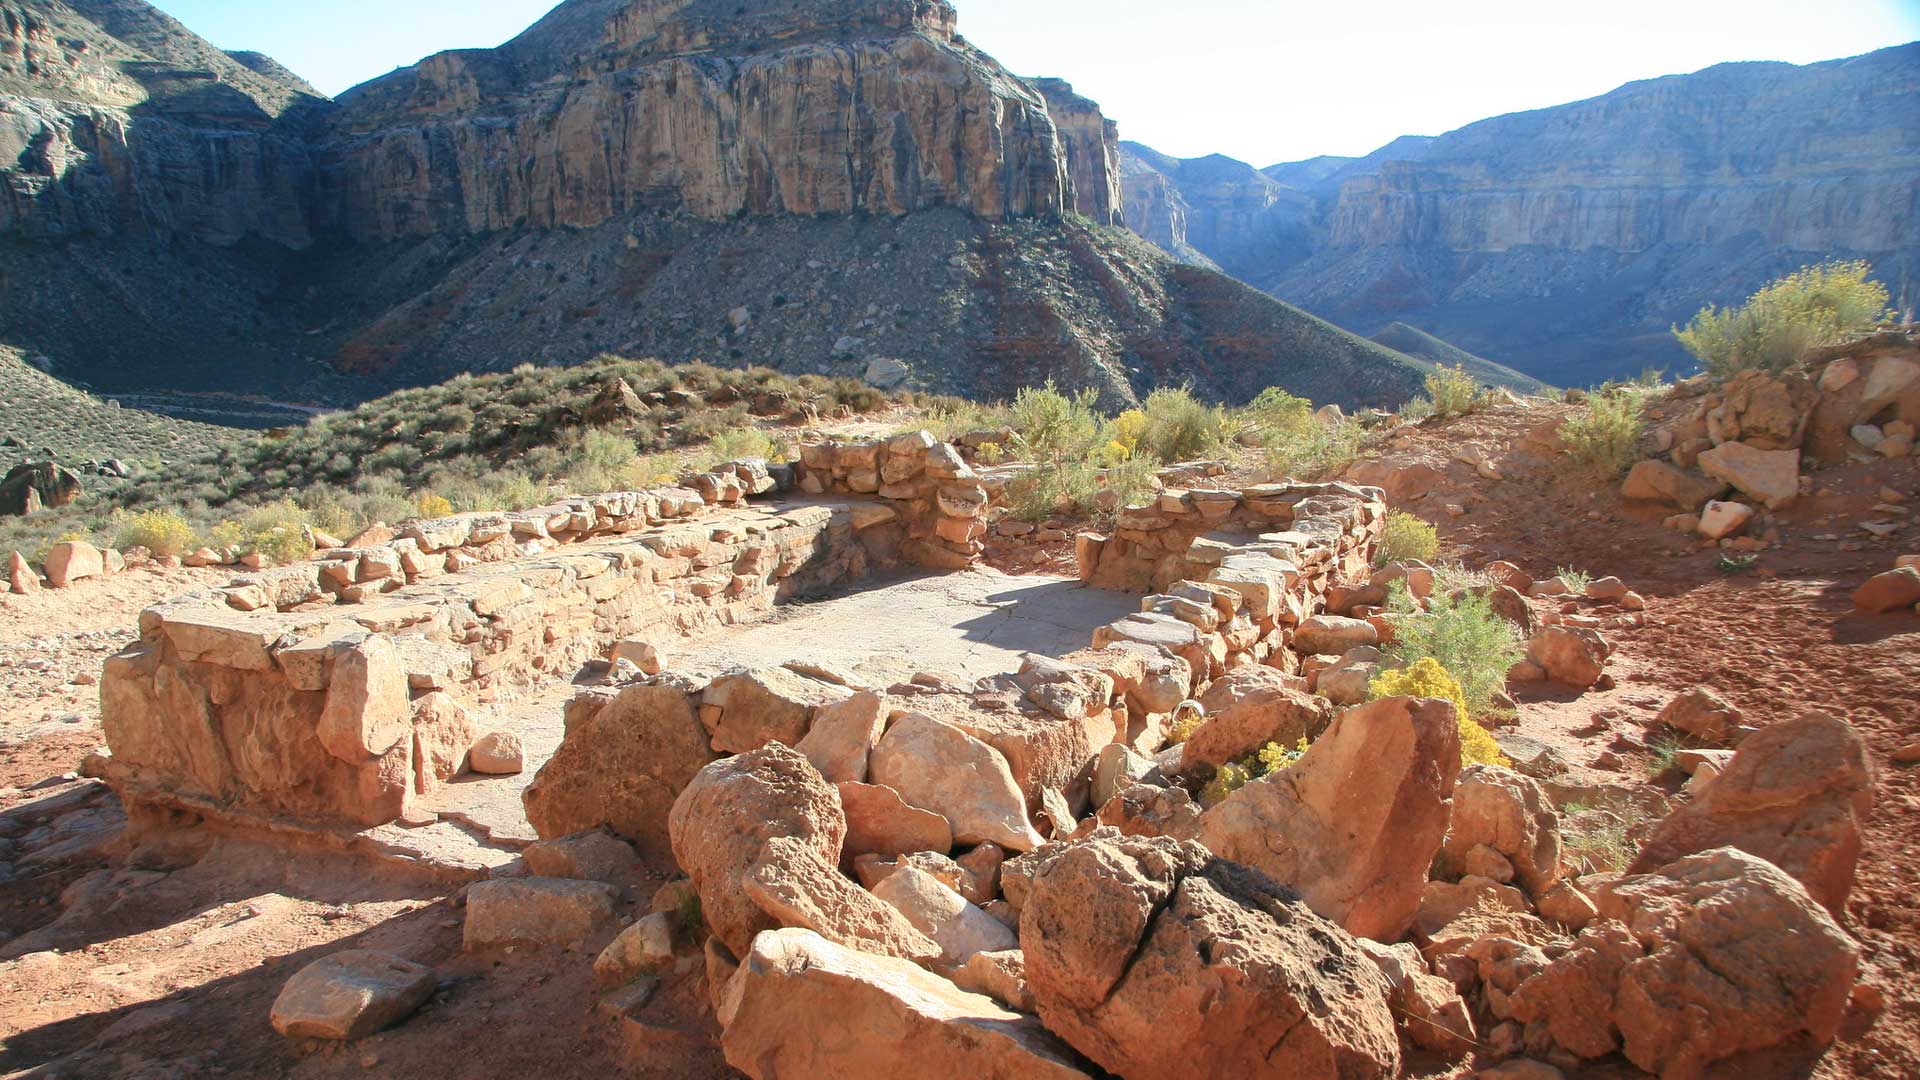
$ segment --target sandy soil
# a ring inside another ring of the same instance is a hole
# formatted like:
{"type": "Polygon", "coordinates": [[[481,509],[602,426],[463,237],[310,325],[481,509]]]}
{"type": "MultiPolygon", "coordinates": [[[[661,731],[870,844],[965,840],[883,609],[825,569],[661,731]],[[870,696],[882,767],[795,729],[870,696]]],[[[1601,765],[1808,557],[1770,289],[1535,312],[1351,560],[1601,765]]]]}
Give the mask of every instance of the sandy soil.
{"type": "MultiPolygon", "coordinates": [[[[218,581],[181,573],[169,578],[132,575],[62,594],[0,600],[0,657],[8,690],[0,710],[0,1002],[0,1077],[327,1077],[724,1076],[698,969],[666,982],[657,998],[630,1016],[603,1015],[588,952],[461,952],[459,889],[341,854],[286,854],[237,839],[129,848],[112,794],[73,772],[99,739],[93,689],[71,681],[131,637],[138,610],[166,595],[218,581]],[[372,945],[437,966],[443,985],[429,1006],[398,1028],[345,1047],[276,1037],[265,1020],[272,997],[301,963],[349,945],[372,945]]],[[[1717,688],[1759,724],[1811,708],[1842,714],[1864,733],[1881,773],[1877,808],[1845,926],[1861,940],[1884,1011],[1857,1008],[1817,1075],[1848,1078],[1920,1076],[1920,986],[1907,973],[1920,966],[1920,777],[1887,756],[1920,737],[1920,616],[1855,616],[1846,594],[1920,543],[1911,525],[1893,542],[1873,541],[1855,527],[1885,488],[1913,494],[1920,474],[1912,460],[1821,474],[1823,493],[1775,522],[1781,540],[1745,572],[1723,573],[1716,553],[1660,526],[1661,514],[1622,507],[1608,485],[1574,482],[1518,448],[1539,415],[1512,411],[1415,431],[1391,450],[1395,461],[1428,463],[1446,474],[1421,496],[1397,503],[1439,523],[1450,551],[1474,563],[1506,557],[1541,577],[1562,566],[1621,577],[1650,600],[1643,625],[1613,628],[1615,689],[1581,695],[1540,690],[1523,695],[1517,732],[1550,744],[1566,758],[1571,778],[1672,794],[1676,777],[1648,778],[1654,714],[1676,693],[1696,684],[1717,688]],[[1508,477],[1491,482],[1448,460],[1464,439],[1486,448],[1508,477]]],[[[996,565],[1071,572],[1071,544],[1034,558],[996,558],[996,565]]],[[[629,890],[628,915],[638,914],[671,867],[654,867],[629,890]]]]}

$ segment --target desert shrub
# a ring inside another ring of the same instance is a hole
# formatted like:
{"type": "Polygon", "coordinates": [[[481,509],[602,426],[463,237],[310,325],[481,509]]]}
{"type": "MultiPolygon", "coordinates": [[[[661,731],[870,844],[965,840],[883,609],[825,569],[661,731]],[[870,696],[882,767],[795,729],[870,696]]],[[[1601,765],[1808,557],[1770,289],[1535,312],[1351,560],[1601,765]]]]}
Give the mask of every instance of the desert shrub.
{"type": "Polygon", "coordinates": [[[1311,402],[1277,387],[1268,387],[1240,410],[1239,415],[1249,436],[1257,445],[1270,446],[1279,440],[1292,438],[1303,432],[1313,421],[1313,406],[1311,402]]]}
{"type": "Polygon", "coordinates": [[[1556,569],[1556,575],[1573,593],[1584,595],[1592,580],[1591,574],[1583,570],[1567,566],[1562,566],[1556,569]]]}
{"type": "Polygon", "coordinates": [[[964,435],[978,431],[996,429],[1008,423],[1008,412],[1005,407],[984,405],[959,399],[943,399],[934,405],[926,415],[924,423],[920,425],[943,441],[954,442],[964,435]]]}
{"type": "Polygon", "coordinates": [[[312,518],[307,511],[290,500],[282,500],[245,510],[238,518],[221,521],[208,535],[214,547],[236,549],[243,554],[258,554],[278,564],[290,563],[308,557],[313,552],[305,530],[312,525],[312,518]]]}
{"type": "Polygon", "coordinates": [[[1138,408],[1124,411],[1106,423],[1102,436],[1105,441],[1101,454],[1110,462],[1119,462],[1131,459],[1139,449],[1142,438],[1147,432],[1149,421],[1146,413],[1138,408]]]}
{"type": "Polygon", "coordinates": [[[1463,764],[1484,764],[1506,766],[1511,764],[1489,733],[1473,720],[1464,688],[1445,666],[1430,655],[1402,669],[1384,670],[1374,678],[1369,687],[1370,697],[1375,700],[1388,697],[1440,698],[1454,702],[1463,764]]]}
{"type": "Polygon", "coordinates": [[[766,432],[757,428],[744,427],[722,432],[714,436],[701,456],[702,465],[709,468],[726,462],[760,457],[774,464],[788,459],[787,450],[766,432]]]}
{"type": "Polygon", "coordinates": [[[1009,421],[1014,434],[1014,446],[1021,460],[1055,464],[1085,461],[1097,447],[1102,424],[1094,409],[1094,391],[1088,390],[1071,396],[1060,392],[1050,380],[1044,387],[1021,389],[1011,407],[1009,421]]]}
{"type": "Polygon", "coordinates": [[[1019,520],[1037,523],[1057,516],[1074,514],[1090,510],[1100,486],[1100,469],[1085,460],[1041,465],[1015,478],[1008,485],[1007,496],[1012,515],[1019,520]]]}
{"type": "Polygon", "coordinates": [[[1389,651],[1409,666],[1430,657],[1462,685],[1468,709],[1476,716],[1490,709],[1495,696],[1503,689],[1509,669],[1522,658],[1524,651],[1513,625],[1493,612],[1487,593],[1470,591],[1444,596],[1436,593],[1424,613],[1413,600],[1404,579],[1389,585],[1389,617],[1396,638],[1389,651]]]}
{"type": "Polygon", "coordinates": [[[416,497],[415,506],[420,519],[434,519],[451,515],[454,511],[451,501],[445,497],[431,492],[422,492],[416,497]]]}
{"type": "Polygon", "coordinates": [[[1418,396],[1405,403],[1399,411],[1400,418],[1407,423],[1418,423],[1436,415],[1437,410],[1432,400],[1423,396],[1418,396]]]}
{"type": "Polygon", "coordinates": [[[1183,744],[1206,722],[1206,715],[1196,707],[1190,706],[1184,711],[1176,711],[1168,732],[1168,745],[1175,746],[1183,744]]]}
{"type": "Polygon", "coordinates": [[[1464,415],[1472,410],[1482,385],[1460,365],[1454,366],[1438,365],[1425,377],[1424,385],[1438,415],[1443,416],[1464,415]]]}
{"type": "Polygon", "coordinates": [[[1575,801],[1561,808],[1562,836],[1562,851],[1565,862],[1581,874],[1605,873],[1623,871],[1638,855],[1638,846],[1632,839],[1633,830],[1647,819],[1645,813],[1629,807],[1597,809],[1575,801]]]}
{"type": "Polygon", "coordinates": [[[1223,410],[1199,401],[1187,388],[1161,388],[1150,393],[1142,406],[1145,422],[1138,449],[1168,463],[1191,460],[1216,451],[1225,444],[1223,410]]]}
{"type": "Polygon", "coordinates": [[[1246,785],[1252,778],[1248,769],[1237,762],[1229,762],[1222,765],[1213,778],[1202,790],[1201,799],[1203,807],[1210,808],[1218,804],[1246,785]]]}
{"type": "Polygon", "coordinates": [[[1143,504],[1156,496],[1159,490],[1157,475],[1159,463],[1151,458],[1142,456],[1131,458],[1100,473],[1099,485],[1114,493],[1117,508],[1143,504]]]}
{"type": "Polygon", "coordinates": [[[1336,473],[1357,458],[1366,438],[1366,430],[1353,419],[1324,420],[1310,416],[1305,426],[1290,432],[1274,431],[1267,435],[1263,450],[1268,473],[1275,478],[1318,479],[1336,473]]]}
{"type": "Polygon", "coordinates": [[[1672,328],[1679,341],[1714,376],[1725,379],[1745,368],[1760,368],[1777,374],[1797,364],[1809,348],[1838,343],[1891,317],[1887,286],[1868,277],[1872,267],[1866,261],[1835,261],[1810,266],[1766,284],[1737,308],[1704,307],[1685,328],[1672,328]]]}
{"type": "Polygon", "coordinates": [[[1255,770],[1257,775],[1264,776],[1289,768],[1303,757],[1310,747],[1308,740],[1303,737],[1293,746],[1289,747],[1276,742],[1267,743],[1255,756],[1255,770]]]}
{"type": "Polygon", "coordinates": [[[1412,514],[1400,511],[1389,512],[1384,525],[1376,559],[1377,565],[1384,566],[1390,563],[1405,560],[1431,561],[1438,555],[1439,543],[1437,527],[1412,514]]]}
{"type": "Polygon", "coordinates": [[[138,546],[144,547],[157,556],[179,556],[198,547],[198,537],[193,527],[179,514],[169,510],[156,509],[137,513],[119,513],[115,515],[114,546],[123,549],[138,546]]]}
{"type": "Polygon", "coordinates": [[[1644,425],[1643,413],[1644,395],[1624,391],[1597,395],[1590,398],[1585,410],[1562,424],[1561,435],[1573,460],[1582,467],[1608,477],[1624,472],[1634,464],[1638,457],[1637,449],[1644,425]]]}

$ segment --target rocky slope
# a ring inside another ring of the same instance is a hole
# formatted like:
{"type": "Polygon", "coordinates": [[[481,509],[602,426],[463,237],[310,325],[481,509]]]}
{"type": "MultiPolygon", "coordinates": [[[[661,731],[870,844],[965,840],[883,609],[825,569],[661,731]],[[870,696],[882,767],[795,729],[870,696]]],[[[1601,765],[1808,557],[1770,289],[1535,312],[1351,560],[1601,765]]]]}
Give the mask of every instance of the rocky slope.
{"type": "Polygon", "coordinates": [[[1270,383],[1343,404],[1393,403],[1417,388],[1423,366],[1209,273],[1184,268],[1116,229],[1122,199],[1117,131],[1095,105],[1058,80],[1021,80],[959,37],[945,0],[569,0],[505,47],[444,53],[325,101],[270,58],[218,51],[140,0],[0,0],[0,161],[6,161],[0,235],[23,241],[0,248],[0,312],[12,341],[53,357],[68,373],[109,389],[243,382],[275,395],[327,400],[528,361],[570,363],[605,349],[848,375],[902,371],[928,389],[994,396],[1049,377],[1121,401],[1165,379],[1244,399],[1270,383]]]}
{"type": "Polygon", "coordinates": [[[1685,360],[1665,331],[1708,302],[1733,302],[1777,274],[1829,256],[1869,258],[1897,292],[1920,271],[1920,221],[1913,198],[1920,171],[1920,43],[1823,64],[1744,63],[1631,84],[1592,100],[1484,121],[1436,138],[1405,138],[1363,159],[1318,158],[1259,171],[1217,158],[1177,161],[1128,146],[1128,223],[1178,256],[1183,249],[1168,239],[1181,218],[1185,243],[1244,280],[1364,334],[1401,320],[1553,383],[1578,384],[1685,360]],[[1161,195],[1151,173],[1164,178],[1179,200],[1161,195]]]}

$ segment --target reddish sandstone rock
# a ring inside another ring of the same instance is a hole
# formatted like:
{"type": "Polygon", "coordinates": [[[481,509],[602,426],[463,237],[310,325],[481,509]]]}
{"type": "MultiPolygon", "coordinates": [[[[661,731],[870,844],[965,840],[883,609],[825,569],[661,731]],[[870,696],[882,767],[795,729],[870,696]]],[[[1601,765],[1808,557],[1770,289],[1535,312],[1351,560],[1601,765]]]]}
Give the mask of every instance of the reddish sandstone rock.
{"type": "Polygon", "coordinates": [[[865,782],[867,775],[869,754],[884,732],[887,718],[885,698],[873,693],[860,693],[844,700],[828,704],[819,709],[806,735],[794,747],[808,758],[829,782],[865,782]]]}
{"type": "Polygon", "coordinates": [[[1606,663],[1612,652],[1612,645],[1599,632],[1586,628],[1555,625],[1543,627],[1535,633],[1528,646],[1528,661],[1544,671],[1549,680],[1580,688],[1591,687],[1600,681],[1606,663]]]}
{"type": "Polygon", "coordinates": [[[1873,774],[1864,742],[1850,724],[1819,713],[1771,725],[1744,740],[1725,770],[1700,797],[1674,811],[1660,823],[1628,871],[1644,874],[1682,857],[1715,848],[1733,847],[1767,860],[1796,878],[1816,900],[1835,913],[1843,910],[1861,850],[1861,829],[1872,808],[1873,774]]]}
{"type": "Polygon", "coordinates": [[[1618,1049],[1638,1067],[1667,1077],[1700,1076],[1716,1062],[1802,1040],[1818,1049],[1835,1039],[1858,969],[1858,948],[1798,883],[1768,862],[1736,849],[1721,848],[1686,857],[1652,872],[1621,878],[1598,891],[1601,920],[1590,925],[1567,953],[1519,985],[1509,998],[1512,1015],[1521,1022],[1540,1025],[1557,1045],[1581,1058],[1600,1058],[1618,1049]]]}
{"type": "Polygon", "coordinates": [[[1359,936],[1394,941],[1411,926],[1431,864],[1448,829],[1449,803],[1461,765],[1459,737],[1452,703],[1431,699],[1388,698],[1342,712],[1296,764],[1245,786],[1202,816],[1198,840],[1220,856],[1242,862],[1295,889],[1312,909],[1359,936]]]}
{"type": "Polygon", "coordinates": [[[741,754],[777,741],[794,748],[807,734],[816,710],[852,696],[847,688],[807,677],[784,668],[768,668],[720,677],[707,687],[702,696],[700,716],[716,752],[741,754]]]}
{"type": "Polygon", "coordinates": [[[1704,477],[1678,468],[1666,462],[1655,459],[1648,459],[1637,463],[1630,472],[1623,486],[1622,495],[1624,499],[1665,503],[1689,511],[1696,511],[1725,493],[1729,486],[1726,481],[1704,477]]]}
{"type": "Polygon", "coordinates": [[[1479,869],[1470,865],[1477,850],[1498,853],[1512,869],[1512,880],[1532,897],[1539,898],[1559,880],[1561,874],[1559,820],[1553,804],[1537,782],[1510,769],[1477,764],[1463,770],[1453,791],[1450,823],[1442,849],[1444,863],[1455,873],[1479,869]]]}
{"type": "Polygon", "coordinates": [[[955,845],[950,823],[939,814],[909,805],[892,788],[861,783],[843,782],[836,785],[847,820],[848,831],[842,855],[847,861],[864,854],[875,854],[887,857],[922,851],[945,854],[955,845]]]}
{"type": "Polygon", "coordinates": [[[635,686],[623,690],[602,708],[568,731],[557,753],[544,765],[523,796],[529,821],[541,837],[552,838],[604,826],[633,842],[650,859],[671,857],[667,820],[675,800],[698,773],[716,757],[685,693],[669,686],[635,686]]]}
{"type": "Polygon", "coordinates": [[[786,929],[759,934],[726,983],[716,1014],[724,1030],[721,1042],[729,1064],[755,1080],[840,1077],[913,1077],[919,1080],[975,1080],[1018,1077],[1022,1080],[1085,1080],[1087,1073],[1075,1065],[1075,1055],[1030,1017],[1008,1011],[986,996],[969,992],[908,962],[846,949],[804,929],[786,929]]]}
{"type": "Polygon", "coordinates": [[[1090,839],[1047,851],[1021,913],[1021,934],[1028,984],[1047,1026],[1109,1072],[1136,1080],[1199,1076],[1231,1076],[1349,1080],[1395,1075],[1400,1060],[1384,977],[1347,934],[1314,914],[1285,890],[1255,871],[1213,858],[1196,845],[1167,839],[1125,838],[1100,829],[1090,839]]]}
{"type": "Polygon", "coordinates": [[[747,953],[755,934],[779,925],[742,889],[742,879],[759,863],[768,840],[790,836],[803,842],[829,867],[837,866],[847,826],[837,793],[799,752],[775,743],[762,749],[714,762],[699,771],[671,807],[668,823],[673,855],[700,895],[703,915],[710,929],[738,956],[747,953]]]}
{"type": "Polygon", "coordinates": [[[1662,710],[1657,719],[1660,723],[1708,742],[1723,743],[1731,739],[1740,725],[1742,713],[1709,688],[1695,687],[1679,695],[1662,710]]]}
{"type": "Polygon", "coordinates": [[[809,841],[791,837],[774,837],[765,842],[759,858],[749,867],[741,882],[744,894],[781,926],[808,929],[835,943],[869,953],[924,963],[942,959],[942,947],[917,929],[899,911],[845,877],[838,868],[824,861],[809,841]]]}
{"type": "Polygon", "coordinates": [[[894,721],[870,758],[870,780],[897,791],[909,804],[941,814],[951,825],[956,843],[992,842],[1013,851],[1030,851],[1043,842],[1026,817],[1027,799],[1014,780],[1005,758],[998,751],[958,728],[918,714],[910,714],[894,721]]]}
{"type": "Polygon", "coordinates": [[[1903,610],[1920,604],[1920,569],[1910,566],[1903,566],[1873,577],[1851,596],[1857,610],[1877,614],[1903,610]]]}

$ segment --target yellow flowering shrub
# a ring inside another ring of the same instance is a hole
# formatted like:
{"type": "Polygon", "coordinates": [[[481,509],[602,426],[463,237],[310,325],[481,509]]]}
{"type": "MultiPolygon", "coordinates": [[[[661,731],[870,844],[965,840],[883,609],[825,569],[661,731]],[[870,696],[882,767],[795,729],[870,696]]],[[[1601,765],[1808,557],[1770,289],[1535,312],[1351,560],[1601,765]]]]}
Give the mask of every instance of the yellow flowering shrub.
{"type": "Polygon", "coordinates": [[[1486,764],[1507,766],[1511,764],[1490,734],[1471,718],[1462,686],[1437,660],[1426,656],[1405,669],[1381,671],[1369,685],[1370,697],[1375,700],[1390,697],[1440,698],[1454,702],[1464,764],[1486,764]]]}

